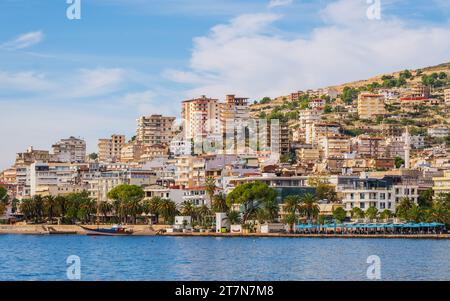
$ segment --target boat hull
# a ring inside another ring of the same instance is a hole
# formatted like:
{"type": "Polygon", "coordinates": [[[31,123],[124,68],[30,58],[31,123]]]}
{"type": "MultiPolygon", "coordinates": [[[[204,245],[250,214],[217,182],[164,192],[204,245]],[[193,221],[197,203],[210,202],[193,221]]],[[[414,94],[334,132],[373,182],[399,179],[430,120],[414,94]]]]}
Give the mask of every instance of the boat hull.
{"type": "Polygon", "coordinates": [[[86,235],[108,236],[129,236],[133,234],[133,232],[119,232],[107,231],[100,229],[91,229],[86,227],[80,226],[86,233],[86,235]]]}

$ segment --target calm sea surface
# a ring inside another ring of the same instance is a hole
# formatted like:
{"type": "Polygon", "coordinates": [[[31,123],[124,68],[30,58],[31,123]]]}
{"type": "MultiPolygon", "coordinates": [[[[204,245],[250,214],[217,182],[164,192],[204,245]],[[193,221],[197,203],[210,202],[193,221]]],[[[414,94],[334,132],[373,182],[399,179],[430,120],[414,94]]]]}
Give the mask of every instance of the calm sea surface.
{"type": "Polygon", "coordinates": [[[378,255],[381,260],[381,276],[383,280],[450,280],[450,240],[355,239],[275,238],[224,238],[202,237],[115,237],[0,235],[0,280],[67,280],[66,272],[69,265],[65,262],[69,255],[78,255],[81,261],[81,280],[367,280],[366,273],[369,264],[365,263],[369,255],[378,255]]]}

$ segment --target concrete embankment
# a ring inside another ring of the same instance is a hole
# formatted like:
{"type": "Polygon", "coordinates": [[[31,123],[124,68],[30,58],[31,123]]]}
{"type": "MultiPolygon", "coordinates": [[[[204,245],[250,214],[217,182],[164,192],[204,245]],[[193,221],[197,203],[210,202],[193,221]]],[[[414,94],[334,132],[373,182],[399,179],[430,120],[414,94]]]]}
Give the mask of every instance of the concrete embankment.
{"type": "Polygon", "coordinates": [[[166,236],[173,236],[196,237],[205,237],[209,236],[216,237],[255,237],[253,238],[262,237],[269,237],[273,238],[277,237],[298,238],[365,238],[369,238],[404,239],[450,239],[450,234],[300,234],[278,233],[210,233],[197,233],[199,232],[185,233],[177,232],[175,233],[165,233],[161,235],[166,236]]]}
{"type": "MultiPolygon", "coordinates": [[[[0,225],[0,234],[26,234],[35,235],[58,234],[72,234],[85,235],[86,231],[77,225],[0,225]]],[[[133,226],[126,226],[134,231],[133,235],[155,235],[155,233],[163,228],[167,228],[167,226],[162,226],[156,225],[152,226],[146,225],[131,225],[133,226]]],[[[82,225],[89,228],[103,227],[107,228],[113,225],[82,225]]]]}
{"type": "MultiPolygon", "coordinates": [[[[450,234],[300,234],[278,233],[226,233],[204,232],[191,232],[189,233],[177,232],[171,233],[163,233],[159,235],[166,236],[193,237],[255,237],[269,237],[273,238],[277,237],[298,238],[372,238],[401,239],[450,239],[450,234]]],[[[85,235],[87,232],[77,225],[0,225],[0,234],[25,234],[36,235],[59,234],[72,234],[85,235]]],[[[126,227],[132,229],[135,236],[150,236],[159,233],[161,230],[170,227],[165,225],[130,225],[126,227]]],[[[84,225],[89,228],[96,228],[96,225],[84,225]]],[[[113,225],[101,225],[99,227],[110,227],[113,225]]]]}

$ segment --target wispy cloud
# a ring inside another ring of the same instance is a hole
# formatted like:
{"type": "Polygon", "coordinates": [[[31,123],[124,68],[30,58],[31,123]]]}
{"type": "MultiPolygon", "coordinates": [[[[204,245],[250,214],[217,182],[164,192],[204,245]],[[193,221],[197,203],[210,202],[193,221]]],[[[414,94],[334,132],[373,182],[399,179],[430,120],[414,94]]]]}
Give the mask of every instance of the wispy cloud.
{"type": "Polygon", "coordinates": [[[277,7],[281,6],[285,6],[289,5],[293,3],[293,0],[270,0],[269,4],[268,5],[269,8],[277,7]]]}
{"type": "Polygon", "coordinates": [[[27,48],[39,43],[44,39],[44,35],[42,31],[34,31],[36,32],[31,32],[23,34],[19,36],[12,40],[6,42],[0,45],[0,48],[8,50],[15,50],[27,48]]]}

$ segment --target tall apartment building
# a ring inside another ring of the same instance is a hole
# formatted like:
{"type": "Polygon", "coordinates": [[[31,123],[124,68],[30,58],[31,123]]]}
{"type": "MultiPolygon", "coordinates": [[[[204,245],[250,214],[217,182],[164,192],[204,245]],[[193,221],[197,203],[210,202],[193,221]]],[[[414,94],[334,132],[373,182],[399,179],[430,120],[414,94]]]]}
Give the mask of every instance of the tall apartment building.
{"type": "Polygon", "coordinates": [[[358,116],[363,119],[369,119],[378,116],[382,116],[386,114],[385,105],[385,99],[384,95],[378,94],[374,94],[365,92],[358,95],[358,116]]]}
{"type": "Polygon", "coordinates": [[[445,91],[444,89],[444,98],[445,104],[450,105],[450,89],[446,89],[445,91]]]}
{"type": "Polygon", "coordinates": [[[247,121],[249,118],[249,114],[250,110],[248,102],[248,98],[239,98],[234,95],[227,95],[225,103],[220,104],[220,119],[223,127],[227,119],[228,120],[241,121],[247,121]]]}
{"type": "Polygon", "coordinates": [[[120,161],[122,148],[125,144],[125,135],[120,135],[115,134],[111,136],[111,139],[98,139],[98,157],[100,162],[115,162],[120,161]]]}
{"type": "Polygon", "coordinates": [[[350,137],[338,135],[329,135],[325,136],[320,136],[318,144],[320,150],[321,150],[322,154],[325,159],[334,158],[344,158],[344,155],[350,152],[351,148],[350,137]]]}
{"type": "Polygon", "coordinates": [[[136,139],[141,142],[147,145],[162,144],[170,144],[175,135],[173,128],[174,123],[176,118],[159,115],[152,115],[150,116],[143,116],[138,119],[138,127],[136,133],[136,139]]]}
{"type": "Polygon", "coordinates": [[[376,158],[385,157],[387,153],[386,142],[385,138],[379,137],[375,137],[362,135],[353,139],[354,143],[353,144],[353,149],[357,152],[359,157],[366,158],[376,158]]]}
{"type": "Polygon", "coordinates": [[[203,95],[202,97],[183,101],[182,106],[183,132],[184,139],[205,138],[211,135],[216,135],[221,134],[220,127],[220,105],[217,99],[208,98],[203,95]]]}
{"type": "Polygon", "coordinates": [[[429,98],[431,94],[431,90],[430,86],[427,86],[419,83],[410,88],[410,97],[415,98],[429,98]]]}
{"type": "Polygon", "coordinates": [[[58,142],[52,145],[53,152],[57,161],[62,162],[75,162],[80,163],[85,161],[86,153],[86,142],[83,140],[72,136],[66,139],[62,139],[58,142]]]}

